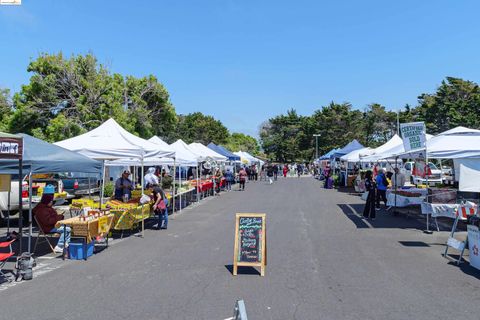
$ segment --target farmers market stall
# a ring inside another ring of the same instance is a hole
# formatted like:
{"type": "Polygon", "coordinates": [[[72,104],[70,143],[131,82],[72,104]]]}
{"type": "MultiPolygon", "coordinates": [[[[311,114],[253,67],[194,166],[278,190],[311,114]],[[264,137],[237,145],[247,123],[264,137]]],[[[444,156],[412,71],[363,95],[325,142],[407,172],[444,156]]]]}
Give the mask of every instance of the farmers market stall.
{"type": "MultiPolygon", "coordinates": [[[[22,165],[23,157],[23,140],[22,136],[0,132],[0,160],[16,161],[19,169],[14,173],[18,173],[19,177],[23,177],[23,163],[22,165]]],[[[13,191],[11,189],[11,174],[3,174],[0,178],[0,192],[6,192],[7,194],[6,206],[7,216],[7,236],[10,236],[10,215],[11,195],[13,191]]],[[[19,211],[22,212],[22,184],[19,182],[18,191],[18,195],[19,211]]],[[[19,216],[19,234],[23,235],[23,222],[21,213],[19,216]]],[[[23,251],[22,242],[23,236],[20,237],[20,251],[23,251]]]]}
{"type": "MultiPolygon", "coordinates": [[[[79,154],[30,136],[25,134],[19,134],[23,139],[23,161],[21,169],[23,174],[20,178],[21,180],[24,173],[30,178],[27,180],[32,181],[32,174],[37,173],[74,172],[97,173],[101,171],[101,163],[79,154]]],[[[17,174],[19,169],[17,160],[0,160],[0,173],[9,174],[17,174]]],[[[28,248],[28,252],[31,252],[32,222],[32,183],[29,183],[29,219],[28,223],[29,227],[28,248]]]]}
{"type": "MultiPolygon", "coordinates": [[[[114,119],[110,118],[100,126],[86,133],[73,138],[64,140],[55,144],[80,153],[91,158],[103,161],[103,168],[102,177],[103,185],[101,190],[100,205],[103,203],[104,197],[105,166],[107,161],[115,160],[119,159],[130,160],[134,159],[142,168],[141,179],[141,189],[142,195],[144,185],[143,181],[144,173],[144,167],[143,162],[145,158],[156,157],[160,158],[167,157],[175,158],[175,152],[169,149],[162,148],[161,146],[141,138],[130,133],[121,127],[114,119]]],[[[144,220],[142,217],[142,236],[144,233],[144,220]]]]}

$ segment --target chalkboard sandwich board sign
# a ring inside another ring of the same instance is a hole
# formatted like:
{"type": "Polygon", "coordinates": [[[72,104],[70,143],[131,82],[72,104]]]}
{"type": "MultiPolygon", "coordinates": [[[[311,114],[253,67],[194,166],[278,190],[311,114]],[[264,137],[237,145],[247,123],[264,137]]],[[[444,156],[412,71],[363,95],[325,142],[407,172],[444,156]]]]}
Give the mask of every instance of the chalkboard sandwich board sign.
{"type": "Polygon", "coordinates": [[[256,266],[261,268],[260,276],[264,276],[267,259],[266,236],[266,214],[262,213],[237,213],[236,216],[235,237],[234,252],[233,275],[237,275],[238,266],[256,266]]]}

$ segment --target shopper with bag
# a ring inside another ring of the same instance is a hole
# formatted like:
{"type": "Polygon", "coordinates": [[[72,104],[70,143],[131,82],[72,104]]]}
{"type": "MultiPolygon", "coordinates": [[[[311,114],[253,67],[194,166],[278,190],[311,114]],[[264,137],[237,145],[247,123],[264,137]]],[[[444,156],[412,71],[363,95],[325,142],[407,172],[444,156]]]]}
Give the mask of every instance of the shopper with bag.
{"type": "Polygon", "coordinates": [[[157,186],[158,187],[154,187],[153,192],[154,199],[155,203],[154,202],[153,209],[155,214],[158,214],[159,219],[158,222],[157,229],[167,229],[168,223],[168,210],[167,208],[168,204],[168,200],[164,192],[161,188],[157,186]]]}
{"type": "Polygon", "coordinates": [[[375,183],[373,180],[372,175],[372,171],[368,170],[366,173],[365,178],[365,189],[368,193],[365,206],[363,212],[363,217],[367,219],[370,218],[373,220],[376,218],[375,205],[376,198],[375,191],[376,190],[375,183]]]}

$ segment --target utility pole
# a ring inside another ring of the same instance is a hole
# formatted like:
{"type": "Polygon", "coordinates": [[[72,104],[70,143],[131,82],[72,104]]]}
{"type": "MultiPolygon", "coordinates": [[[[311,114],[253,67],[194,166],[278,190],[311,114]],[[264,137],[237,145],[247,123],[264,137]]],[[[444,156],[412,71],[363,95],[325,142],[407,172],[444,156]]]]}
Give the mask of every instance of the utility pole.
{"type": "Polygon", "coordinates": [[[318,137],[322,136],[320,135],[322,134],[313,134],[314,138],[315,136],[316,144],[316,154],[315,159],[318,159],[318,137]]]}

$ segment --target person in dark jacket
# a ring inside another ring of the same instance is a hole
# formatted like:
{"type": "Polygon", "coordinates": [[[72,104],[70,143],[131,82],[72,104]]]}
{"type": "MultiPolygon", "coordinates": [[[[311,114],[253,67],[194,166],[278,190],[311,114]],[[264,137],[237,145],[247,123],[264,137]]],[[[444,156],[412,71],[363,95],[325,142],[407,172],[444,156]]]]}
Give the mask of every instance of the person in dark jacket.
{"type": "Polygon", "coordinates": [[[53,207],[54,194],[45,194],[45,192],[42,196],[41,201],[32,211],[39,225],[38,227],[41,228],[44,233],[61,233],[57,244],[54,250],[57,253],[62,253],[64,248],[64,247],[68,247],[70,240],[71,228],[67,226],[61,226],[56,229],[55,224],[59,221],[64,219],[64,215],[59,215],[53,207]],[[65,231],[65,235],[63,234],[65,231]]]}
{"type": "Polygon", "coordinates": [[[370,218],[374,221],[376,217],[375,206],[376,197],[375,193],[376,187],[372,177],[372,171],[368,170],[366,173],[365,178],[365,189],[368,194],[365,206],[363,212],[363,217],[368,219],[369,218],[370,218]]]}
{"type": "Polygon", "coordinates": [[[227,168],[225,173],[226,185],[226,189],[227,191],[231,191],[231,187],[234,181],[234,177],[233,172],[229,169],[231,168],[227,168]]]}

